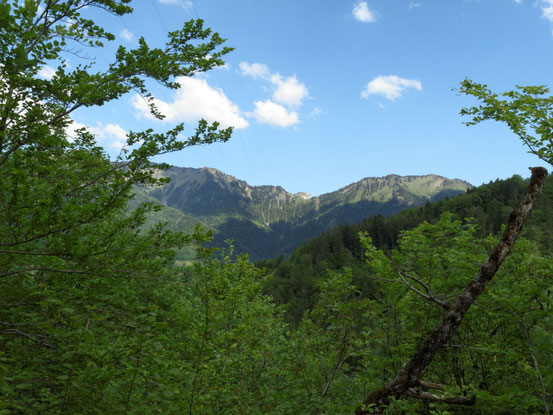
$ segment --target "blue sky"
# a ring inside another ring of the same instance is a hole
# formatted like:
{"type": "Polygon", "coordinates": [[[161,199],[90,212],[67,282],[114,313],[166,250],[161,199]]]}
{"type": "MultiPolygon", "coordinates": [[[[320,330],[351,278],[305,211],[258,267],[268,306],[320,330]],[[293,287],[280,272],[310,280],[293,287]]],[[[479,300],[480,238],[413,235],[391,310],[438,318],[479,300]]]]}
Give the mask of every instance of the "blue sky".
{"type": "Polygon", "coordinates": [[[542,165],[504,125],[491,122],[471,127],[464,126],[458,110],[476,102],[451,90],[467,77],[488,84],[492,90],[503,91],[518,85],[553,84],[553,0],[369,0],[365,1],[325,0],[282,0],[275,2],[256,0],[140,0],[133,3],[135,14],[119,18],[97,14],[104,26],[118,37],[106,51],[94,50],[92,54],[105,63],[118,43],[133,48],[141,35],[152,45],[163,45],[166,31],[178,29],[185,20],[200,17],[236,49],[226,57],[227,66],[190,79],[183,79],[180,91],[165,91],[152,85],[161,110],[168,116],[163,122],[150,119],[141,100],[132,94],[102,108],[82,110],[73,116],[77,124],[87,124],[110,153],[117,152],[126,131],[152,127],[160,131],[183,121],[192,129],[200,117],[237,127],[231,142],[189,149],[159,160],[183,167],[214,167],[254,185],[279,185],[293,193],[303,191],[316,195],[329,192],[361,179],[391,174],[410,175],[435,174],[466,180],[476,185],[515,174],[528,177],[528,166],[542,165]]]}

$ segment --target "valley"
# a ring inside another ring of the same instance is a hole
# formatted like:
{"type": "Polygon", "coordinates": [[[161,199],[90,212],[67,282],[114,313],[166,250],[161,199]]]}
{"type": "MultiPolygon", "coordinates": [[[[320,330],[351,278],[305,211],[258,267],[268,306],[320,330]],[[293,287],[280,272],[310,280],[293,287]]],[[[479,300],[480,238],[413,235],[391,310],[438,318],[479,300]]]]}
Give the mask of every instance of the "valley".
{"type": "MultiPolygon", "coordinates": [[[[292,194],[279,186],[252,186],[243,181],[212,168],[186,168],[173,166],[167,170],[157,172],[158,177],[170,178],[171,182],[165,185],[152,188],[143,187],[137,190],[136,202],[149,200],[163,205],[163,209],[155,214],[155,218],[167,222],[169,229],[188,232],[199,222],[214,232],[213,246],[225,246],[227,240],[232,239],[237,252],[247,252],[252,260],[266,259],[281,255],[288,257],[298,245],[319,234],[340,224],[353,224],[371,216],[380,215],[387,217],[407,209],[463,193],[472,188],[470,183],[456,179],[450,179],[435,175],[413,176],[388,175],[384,177],[368,177],[330,193],[314,196],[304,192],[292,194]]],[[[189,259],[190,252],[181,253],[179,259],[189,259]]]]}

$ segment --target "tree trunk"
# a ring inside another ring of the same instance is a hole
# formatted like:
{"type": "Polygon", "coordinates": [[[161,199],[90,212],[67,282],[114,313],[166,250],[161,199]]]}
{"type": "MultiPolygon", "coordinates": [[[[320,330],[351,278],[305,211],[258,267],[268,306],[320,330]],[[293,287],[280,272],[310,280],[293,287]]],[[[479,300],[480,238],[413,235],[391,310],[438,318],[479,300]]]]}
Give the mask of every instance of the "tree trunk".
{"type": "Polygon", "coordinates": [[[484,290],[487,283],[492,279],[511,250],[517,238],[520,234],[523,226],[541,192],[548,173],[546,169],[541,167],[530,168],[532,173],[526,197],[521,204],[519,208],[510,214],[506,227],[501,239],[491,253],[487,262],[481,266],[477,274],[464,291],[450,307],[448,312],[437,327],[417,349],[412,357],[391,382],[377,390],[373,391],[363,402],[363,406],[357,407],[355,413],[359,415],[366,414],[379,414],[389,402],[391,398],[409,394],[409,389],[420,386],[420,376],[426,367],[430,364],[440,347],[444,345],[460,325],[465,314],[476,299],[484,290]],[[368,405],[372,405],[369,410],[368,405]]]}

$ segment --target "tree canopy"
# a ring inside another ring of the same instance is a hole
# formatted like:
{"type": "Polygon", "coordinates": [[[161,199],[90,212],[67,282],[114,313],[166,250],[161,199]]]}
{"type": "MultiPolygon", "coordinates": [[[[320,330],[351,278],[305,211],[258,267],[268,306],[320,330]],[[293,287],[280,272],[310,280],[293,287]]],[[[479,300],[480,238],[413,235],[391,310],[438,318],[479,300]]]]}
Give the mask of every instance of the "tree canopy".
{"type": "MultiPolygon", "coordinates": [[[[148,101],[153,116],[162,117],[148,88],[152,80],[170,89],[178,88],[177,78],[213,69],[232,48],[225,47],[223,39],[197,19],[184,23],[183,28],[170,33],[164,48],[152,48],[141,38],[136,49],[119,48],[105,69],[98,69],[93,61],[70,67],[65,61],[65,54],[78,55],[80,46],[99,50],[115,37],[86,15],[94,8],[120,16],[131,12],[130,0],[0,0],[0,345],[0,414],[224,414],[353,413],[358,402],[398,374],[416,349],[453,308],[446,307],[478,271],[497,240],[498,220],[481,232],[474,220],[454,216],[430,205],[421,210],[433,211],[434,222],[399,219],[392,231],[395,242],[382,250],[364,233],[359,246],[355,229],[343,228],[340,236],[326,238],[328,251],[337,254],[313,267],[309,256],[300,251],[298,261],[309,268],[306,284],[293,269],[278,281],[230,249],[217,252],[204,246],[210,236],[198,226],[190,236],[175,232],[145,216],[158,208],[150,203],[131,203],[136,186],[154,186],[165,181],[154,174],[153,156],[229,139],[232,131],[201,120],[192,136],[184,137],[184,124],[165,131],[130,131],[121,153],[112,160],[86,128],[70,135],[71,117],[77,109],[105,105],[135,90],[148,101]],[[197,259],[188,267],[174,265],[176,249],[196,249],[197,259]],[[294,310],[294,325],[283,316],[292,306],[274,304],[279,293],[303,303],[294,310]],[[57,66],[51,80],[37,76],[44,64],[57,66]]],[[[523,238],[508,258],[499,253],[488,260],[504,260],[502,268],[468,313],[425,367],[425,378],[400,393],[386,395],[386,413],[487,414],[506,412],[516,414],[549,413],[553,376],[546,369],[552,367],[551,257],[523,238]]],[[[505,104],[484,88],[467,83],[462,87],[485,101],[484,106],[468,111],[477,123],[486,118],[510,120],[532,151],[550,163],[547,102],[527,100],[545,89],[527,89],[505,104]],[[536,127],[539,138],[525,136],[528,126],[536,127]]],[[[480,211],[484,217],[504,214],[506,204],[483,203],[480,211]]],[[[515,183],[503,188],[506,200],[517,199],[523,179],[514,178],[515,183]]],[[[381,217],[374,219],[375,236],[387,236],[386,223],[381,217]]],[[[512,230],[517,215],[512,215],[507,228],[512,230]]],[[[486,200],[486,192],[472,194],[486,200]]]]}
{"type": "Polygon", "coordinates": [[[461,115],[472,116],[472,120],[465,123],[467,125],[474,125],[486,120],[493,120],[506,123],[510,130],[520,138],[524,145],[528,147],[530,153],[534,154],[547,163],[553,166],[553,96],[549,95],[550,90],[545,86],[517,86],[516,89],[498,94],[491,91],[486,84],[480,84],[465,78],[458,92],[476,97],[481,103],[480,105],[461,109],[461,115]]]}
{"type": "Polygon", "coordinates": [[[194,236],[167,232],[161,224],[147,228],[143,226],[146,212],[157,209],[152,204],[143,204],[131,211],[126,207],[135,186],[152,185],[164,181],[154,177],[150,160],[154,156],[192,146],[228,140],[232,129],[219,130],[217,125],[201,121],[193,135],[183,138],[184,124],[160,134],[152,130],[129,132],[124,148],[115,159],[110,159],[87,129],[80,129],[74,137],[68,133],[76,109],[103,105],[131,91],[137,91],[148,101],[153,114],[161,118],[147,86],[152,79],[168,88],[177,88],[176,77],[203,72],[223,63],[222,57],[232,49],[223,46],[224,39],[204,26],[201,20],[186,21],[182,29],[169,33],[165,48],[150,48],[142,38],[137,49],[119,48],[106,69],[96,69],[94,61],[87,60],[70,69],[65,59],[68,54],[74,58],[83,46],[101,51],[104,43],[114,40],[114,35],[86,16],[93,7],[120,16],[131,12],[130,0],[1,1],[0,7],[0,230],[0,410],[4,413],[125,413],[141,393],[162,394],[163,390],[152,386],[142,390],[134,388],[136,375],[143,368],[166,364],[155,357],[168,305],[164,299],[174,278],[171,272],[175,249],[206,236],[198,230],[194,236]],[[52,79],[41,79],[37,74],[45,63],[58,67],[52,79]]]}

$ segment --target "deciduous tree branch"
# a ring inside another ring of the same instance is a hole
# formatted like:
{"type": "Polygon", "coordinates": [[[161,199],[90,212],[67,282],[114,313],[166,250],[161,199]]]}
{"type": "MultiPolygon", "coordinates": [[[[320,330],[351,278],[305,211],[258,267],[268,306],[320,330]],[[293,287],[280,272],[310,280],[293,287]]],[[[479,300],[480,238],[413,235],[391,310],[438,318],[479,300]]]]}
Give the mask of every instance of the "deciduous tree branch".
{"type": "Polygon", "coordinates": [[[525,334],[526,339],[530,356],[531,356],[534,368],[537,374],[541,389],[542,394],[541,395],[542,401],[544,405],[545,414],[550,414],[550,410],[549,406],[547,402],[547,392],[541,371],[540,370],[539,365],[534,353],[530,336],[530,332],[529,328],[525,325],[523,319],[522,321],[522,317],[519,321],[523,330],[525,334]]]}
{"type": "Polygon", "coordinates": [[[337,373],[340,369],[342,365],[345,361],[347,356],[347,352],[346,354],[348,344],[347,343],[348,329],[344,330],[344,334],[341,342],[342,344],[337,363],[321,394],[321,397],[324,398],[328,391],[337,373]]]}
{"type": "MultiPolygon", "coordinates": [[[[419,384],[419,378],[423,371],[432,361],[437,352],[448,340],[460,325],[465,314],[476,299],[484,290],[486,285],[494,276],[514,245],[521,232],[522,228],[541,192],[548,173],[546,169],[542,167],[529,168],[532,173],[526,197],[521,204],[519,208],[510,214],[505,230],[500,240],[491,253],[487,262],[482,265],[474,278],[460,295],[436,328],[419,346],[412,357],[405,365],[391,382],[377,390],[373,391],[364,401],[362,406],[357,407],[355,413],[359,415],[373,413],[381,413],[385,406],[389,404],[392,397],[400,397],[419,384]],[[370,404],[371,410],[367,409],[370,404]]],[[[451,401],[449,403],[459,403],[451,401]]]]}

